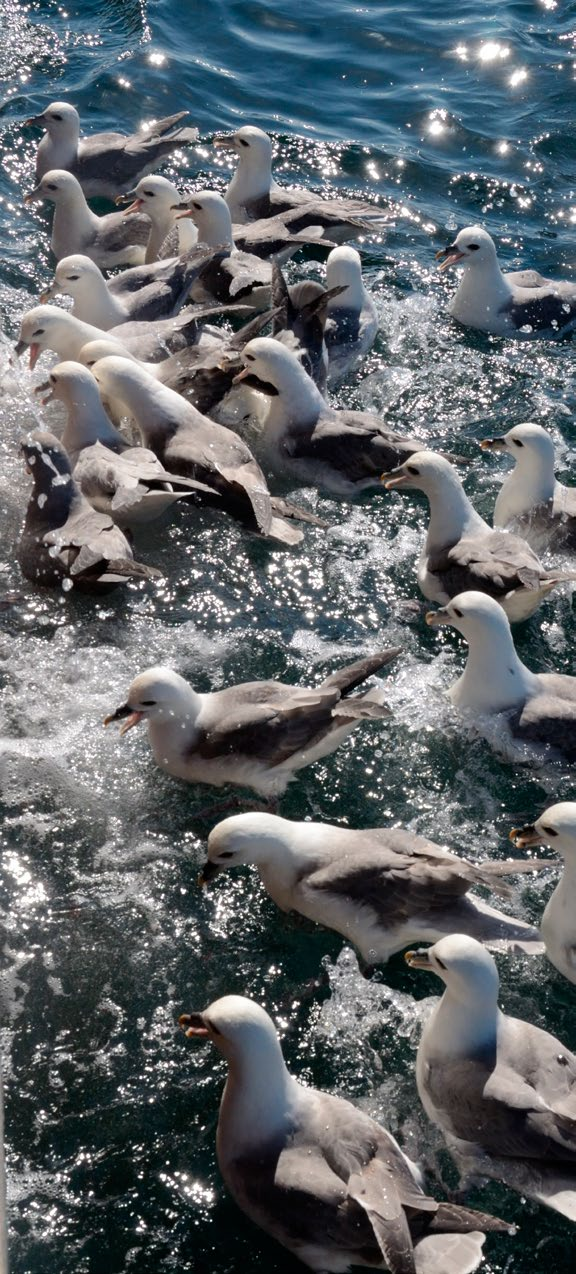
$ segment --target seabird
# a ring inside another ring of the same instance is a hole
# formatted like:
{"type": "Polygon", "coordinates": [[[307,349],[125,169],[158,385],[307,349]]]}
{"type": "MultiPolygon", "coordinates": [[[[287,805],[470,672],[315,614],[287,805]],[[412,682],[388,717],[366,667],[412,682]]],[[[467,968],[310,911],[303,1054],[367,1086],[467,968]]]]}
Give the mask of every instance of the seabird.
{"type": "Polygon", "coordinates": [[[63,447],[51,433],[36,431],[21,446],[34,485],[16,554],[23,574],[34,583],[49,587],[74,588],[91,592],[104,592],[131,580],[149,580],[159,577],[162,572],[135,561],[130,544],[123,532],[111,518],[95,511],[80,490],[72,476],[69,460],[63,447]]]}
{"type": "Polygon", "coordinates": [[[312,1270],[341,1274],[352,1266],[365,1265],[394,1274],[468,1274],[480,1264],[485,1230],[511,1231],[506,1222],[455,1204],[439,1202],[423,1193],[420,1172],[385,1128],[347,1100],[299,1083],[287,1070],[274,1024],[263,1008],[243,996],[223,996],[203,1011],[180,1015],[179,1023],[189,1039],[213,1042],[228,1062],[228,1075],[220,1107],[216,1141],[218,1163],[225,1183],[241,1210],[312,1270]]]}
{"type": "Polygon", "coordinates": [[[366,964],[382,963],[414,941],[434,941],[447,933],[466,932],[496,947],[514,946],[538,954],[544,950],[537,930],[491,907],[468,892],[474,885],[483,885],[507,896],[511,891],[500,883],[501,876],[537,869],[532,862],[484,862],[474,865],[426,838],[400,828],[374,828],[354,830],[324,823],[294,822],[271,814],[255,812],[229,817],[215,827],[209,835],[206,860],[199,881],[206,884],[220,872],[245,864],[256,865],[265,888],[281,910],[296,912],[339,933],[356,946],[366,964]]]}
{"type": "Polygon", "coordinates": [[[479,942],[468,936],[458,934],[443,938],[426,951],[407,952],[405,959],[411,967],[436,973],[445,984],[444,994],[425,1025],[417,1054],[416,1079],[421,1100],[429,1118],[441,1128],[450,1149],[461,1166],[482,1177],[492,1177],[576,1221],[576,1058],[556,1037],[524,1020],[510,1017],[498,1008],[499,978],[494,958],[479,942]]]}
{"type": "Polygon", "coordinates": [[[18,358],[29,347],[29,367],[33,370],[40,355],[45,349],[53,350],[61,360],[79,361],[80,351],[89,342],[103,339],[115,343],[119,355],[152,361],[167,357],[172,350],[176,351],[202,338],[202,329],[196,317],[190,317],[186,311],[170,320],[159,320],[154,323],[142,322],[125,323],[106,332],[91,324],[83,322],[58,306],[40,305],[27,312],[22,319],[19,338],[14,351],[18,358]]]}
{"type": "Polygon", "coordinates": [[[150,234],[146,251],[146,264],[167,256],[180,255],[191,250],[197,242],[196,228],[188,219],[176,220],[176,207],[181,197],[177,187],[165,177],[154,175],[142,179],[133,190],[115,200],[117,205],[130,204],[124,208],[123,216],[131,216],[136,213],[144,213],[150,220],[150,234]]]}
{"type": "Polygon", "coordinates": [[[433,627],[451,625],[459,631],[468,643],[468,658],[465,671],[447,693],[454,706],[483,714],[509,713],[508,725],[513,736],[526,741],[550,745],[571,760],[576,759],[576,677],[555,673],[532,673],[522,662],[516,652],[508,619],[502,607],[485,592],[465,592],[453,598],[447,606],[426,615],[426,622],[433,627]]]}
{"type": "Polygon", "coordinates": [[[383,469],[400,463],[424,445],[416,439],[406,438],[391,431],[375,416],[369,413],[334,409],[328,405],[294,352],[273,338],[261,337],[247,343],[242,354],[244,370],[235,378],[262,394],[265,401],[262,440],[262,448],[270,465],[277,473],[325,488],[337,494],[348,496],[378,485],[383,469]]]}
{"type": "Polygon", "coordinates": [[[103,269],[111,269],[121,266],[135,266],[143,263],[150,231],[150,222],[146,216],[138,215],[127,218],[119,211],[99,216],[90,210],[79,182],[72,174],[64,170],[48,171],[32,192],[25,196],[24,202],[49,201],[55,204],[51,237],[51,250],[58,261],[74,252],[88,256],[103,269]]]}
{"type": "Polygon", "coordinates": [[[379,326],[378,314],[373,300],[363,283],[360,253],[350,246],[344,245],[331,250],[326,262],[326,289],[339,291],[328,300],[325,330],[325,338],[329,359],[329,383],[334,384],[343,378],[373,345],[379,326]]]}
{"type": "Polygon", "coordinates": [[[332,299],[340,295],[345,289],[340,286],[329,290],[316,281],[304,280],[288,286],[279,264],[275,261],[272,265],[272,286],[271,290],[272,306],[277,312],[272,324],[272,333],[293,349],[320,392],[324,394],[327,385],[329,357],[325,339],[325,331],[328,307],[332,299]],[[294,342],[287,342],[286,333],[293,333],[294,342]]]}
{"type": "Polygon", "coordinates": [[[495,244],[489,233],[477,225],[461,230],[452,244],[438,253],[436,258],[442,258],[441,273],[459,262],[463,267],[463,276],[455,294],[448,306],[448,313],[460,323],[497,336],[544,337],[555,338],[570,331],[576,320],[576,282],[548,279],[532,269],[503,273],[498,262],[495,244]]]}
{"type": "Polygon", "coordinates": [[[40,126],[46,130],[39,144],[36,159],[36,179],[38,183],[48,170],[63,169],[70,171],[79,180],[86,197],[103,197],[112,200],[118,195],[134,186],[141,177],[157,168],[166,157],[181,147],[193,144],[198,139],[198,130],[180,124],[189,112],[183,111],[153,122],[138,133],[128,135],[112,132],[94,134],[90,137],[80,138],[80,120],[76,107],[64,102],[53,102],[41,113],[25,121],[25,126],[40,126]]]}
{"type": "Polygon", "coordinates": [[[300,543],[303,533],[277,515],[263,474],[247,445],[232,431],[203,415],[179,394],[158,382],[140,363],[117,357],[108,357],[96,363],[92,369],[103,396],[121,404],[135,421],[144,442],[170,471],[202,482],[217,490],[222,508],[264,535],[288,544],[300,543]]]}
{"type": "MultiPolygon", "coordinates": [[[[268,305],[270,300],[271,267],[269,262],[237,248],[234,242],[230,213],[226,203],[219,193],[211,191],[199,191],[177,207],[185,210],[178,213],[179,219],[190,218],[197,227],[198,243],[214,247],[214,255],[201,272],[191,291],[191,299],[196,302],[242,300],[257,308],[268,305]]],[[[286,232],[286,240],[292,237],[286,232]]]]}
{"type": "Polygon", "coordinates": [[[43,405],[55,400],[62,402],[67,409],[67,420],[61,440],[69,459],[75,482],[94,508],[110,516],[120,526],[131,526],[157,518],[176,502],[195,493],[209,495],[211,503],[219,501],[216,491],[201,483],[172,474],[165,469],[153,452],[143,448],[131,447],[110,421],[103,408],[97,383],[87,368],[77,362],[69,361],[55,365],[47,381],[35,391],[44,394],[43,405]]]}
{"type": "Polygon", "coordinates": [[[388,648],[331,673],[316,689],[297,687],[268,679],[234,685],[213,693],[198,693],[177,673],[166,667],[153,667],[140,674],[131,685],[126,702],[106,718],[105,723],[123,719],[122,735],[143,720],[147,721],[149,741],[157,764],[174,776],[193,782],[222,786],[228,784],[250,787],[270,800],[282,794],[296,771],[331,754],[362,720],[386,719],[391,715],[383,703],[384,688],[367,690],[350,698],[351,692],[386,666],[400,653],[400,648],[388,648]]]}
{"type": "Polygon", "coordinates": [[[73,317],[106,331],[128,322],[150,321],[172,317],[178,314],[187,299],[192,285],[202,267],[211,254],[205,250],[192,248],[186,256],[164,260],[149,266],[137,266],[106,281],[98,266],[87,256],[79,254],[64,257],[57,266],[53,281],[39,299],[44,304],[60,294],[71,296],[74,302],[71,312],[73,317]]]}
{"type": "Polygon", "coordinates": [[[241,224],[253,220],[295,212],[301,214],[290,223],[294,232],[303,231],[312,226],[321,226],[331,239],[338,242],[379,227],[393,216],[387,209],[357,199],[341,198],[327,200],[308,190],[280,187],[272,177],[272,143],[270,137],[258,127],[245,125],[232,134],[215,136],[213,144],[216,148],[234,152],[238,159],[238,164],[225,196],[233,221],[241,224]]]}
{"type": "Polygon", "coordinates": [[[547,844],[558,853],[563,861],[561,876],[544,910],[540,927],[548,959],[570,982],[576,984],[576,802],[570,801],[556,804],[548,808],[533,824],[510,831],[510,839],[519,848],[547,844]]]}
{"type": "Polygon", "coordinates": [[[243,224],[233,224],[227,203],[219,193],[210,191],[200,191],[180,198],[171,211],[177,220],[178,228],[192,218],[197,229],[199,241],[217,246],[224,244],[238,252],[244,252],[266,260],[273,257],[283,261],[289,258],[299,247],[311,245],[333,246],[328,238],[324,237],[324,226],[312,225],[301,231],[294,228],[296,223],[300,224],[301,216],[297,210],[243,224]]]}
{"type": "Polygon", "coordinates": [[[553,440],[544,428],[534,423],[522,423],[515,426],[502,436],[483,440],[480,444],[483,450],[508,452],[515,462],[513,470],[505,477],[496,500],[493,520],[495,526],[506,527],[512,524],[530,541],[544,547],[576,549],[576,488],[565,487],[555,478],[555,456],[553,440]]]}
{"type": "Polygon", "coordinates": [[[422,490],[430,503],[430,518],[426,538],[417,569],[419,587],[426,599],[443,604],[456,594],[471,590],[483,591],[498,600],[512,622],[524,620],[536,610],[544,598],[558,583],[576,577],[571,573],[546,569],[524,539],[507,531],[493,530],[474,509],[455,469],[446,458],[427,450],[413,455],[395,470],[381,476],[387,490],[422,490]]]}

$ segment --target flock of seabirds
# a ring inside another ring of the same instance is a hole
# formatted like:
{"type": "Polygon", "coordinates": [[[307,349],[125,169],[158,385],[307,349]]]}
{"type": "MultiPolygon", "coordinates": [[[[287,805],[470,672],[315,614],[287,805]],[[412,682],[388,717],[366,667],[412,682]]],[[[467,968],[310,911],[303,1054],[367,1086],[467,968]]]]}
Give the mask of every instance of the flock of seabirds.
{"type": "MultiPolygon", "coordinates": [[[[556,481],[553,439],[539,424],[523,423],[480,445],[513,460],[497,499],[492,528],[475,512],[451,458],[391,430],[374,414],[332,408],[325,396],[368,352],[379,328],[376,307],[363,282],[360,255],[345,241],[384,227],[391,210],[371,203],[278,186],[272,174],[272,140],[252,125],[213,139],[236,163],[227,192],[182,192],[155,171],[174,150],[194,143],[198,134],[176,114],[131,137],[112,132],[81,137],[79,115],[71,104],[56,101],[27,123],[40,127],[35,188],[25,199],[53,205],[51,245],[57,264],[52,285],[23,319],[16,353],[28,350],[31,369],[44,349],[60,358],[36,392],[64,405],[63,435],[37,430],[22,445],[33,487],[18,550],[23,574],[38,585],[99,593],[160,574],[133,556],[139,527],[181,501],[207,505],[241,521],[250,532],[295,547],[315,515],[273,492],[275,479],[347,497],[366,490],[421,491],[431,514],[417,569],[418,588],[437,607],[426,614],[428,625],[455,627],[468,647],[465,669],[448,693],[455,708],[500,717],[501,735],[524,740],[538,757],[576,758],[576,677],[528,668],[516,653],[511,625],[532,615],[551,590],[576,572],[545,565],[538,554],[567,561],[576,550],[576,491],[556,481]],[[326,250],[325,281],[285,282],[284,261],[309,245],[326,250]],[[97,216],[86,201],[95,197],[116,202],[118,210],[97,216]],[[60,295],[73,298],[70,311],[51,303],[60,295]],[[250,446],[238,424],[250,417],[250,446]]],[[[155,762],[188,782],[252,788],[268,807],[228,816],[211,830],[201,884],[227,869],[253,863],[274,903],[342,934],[370,966],[422,940],[433,945],[404,955],[411,968],[435,973],[445,988],[424,1029],[417,1056],[417,1086],[426,1114],[440,1127],[466,1184],[492,1177],[576,1222],[576,1056],[549,1033],[502,1011],[493,949],[545,955],[569,982],[576,984],[576,801],[554,804],[510,837],[520,851],[543,843],[559,853],[560,878],[537,929],[485,903],[476,885],[510,897],[504,877],[550,867],[550,858],[473,863],[406,829],[377,827],[359,830],[280,818],[275,805],[298,769],[332,753],[359,723],[389,717],[383,685],[365,685],[401,652],[392,647],[336,670],[313,689],[262,680],[202,695],[167,666],[142,670],[108,721],[120,721],[122,734],[145,721],[155,762]]],[[[229,1063],[216,1140],[221,1173],[240,1208],[310,1268],[326,1274],[364,1265],[401,1274],[465,1274],[479,1265],[487,1231],[511,1232],[508,1221],[428,1195],[419,1170],[385,1128],[346,1100],[302,1085],[287,1070],[273,1021],[259,1004],[233,994],[179,1020],[188,1037],[212,1042],[229,1063]]],[[[504,273],[488,231],[470,225],[439,253],[442,272],[457,264],[463,271],[448,311],[459,323],[499,336],[528,340],[567,338],[576,323],[576,284],[527,271],[504,273]]]]}

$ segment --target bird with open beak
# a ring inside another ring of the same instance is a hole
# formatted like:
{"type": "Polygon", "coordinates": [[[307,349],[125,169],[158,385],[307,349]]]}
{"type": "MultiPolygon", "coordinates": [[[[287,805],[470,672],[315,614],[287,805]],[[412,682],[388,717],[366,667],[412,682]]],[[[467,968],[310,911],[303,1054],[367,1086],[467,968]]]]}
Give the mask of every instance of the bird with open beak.
{"type": "Polygon", "coordinates": [[[562,856],[563,868],[559,881],[549,899],[543,914],[540,928],[548,959],[570,983],[576,984],[576,801],[566,801],[551,806],[532,824],[510,830],[510,839],[515,846],[523,849],[545,843],[562,856]]]}

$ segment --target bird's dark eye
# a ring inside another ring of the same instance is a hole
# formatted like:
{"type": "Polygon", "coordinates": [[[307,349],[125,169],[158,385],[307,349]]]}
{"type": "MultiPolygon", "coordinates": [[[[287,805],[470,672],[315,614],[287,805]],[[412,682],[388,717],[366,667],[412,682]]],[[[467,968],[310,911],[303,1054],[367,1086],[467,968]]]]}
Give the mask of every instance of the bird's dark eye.
{"type": "Polygon", "coordinates": [[[238,138],[239,143],[244,147],[249,147],[249,142],[246,140],[242,138],[238,138]]]}
{"type": "Polygon", "coordinates": [[[62,121],[63,118],[61,114],[53,113],[51,117],[53,119],[57,121],[62,121]]]}
{"type": "Polygon", "coordinates": [[[463,612],[459,609],[455,607],[453,609],[454,616],[455,614],[458,618],[463,616],[463,612]]]}
{"type": "Polygon", "coordinates": [[[71,275],[67,276],[67,281],[78,281],[80,277],[79,275],[71,275]]]}
{"type": "Polygon", "coordinates": [[[446,966],[444,962],[438,957],[436,955],[436,961],[438,965],[441,969],[446,970],[446,966]]]}
{"type": "Polygon", "coordinates": [[[197,202],[193,202],[192,206],[194,210],[202,210],[202,204],[197,202]]]}
{"type": "Polygon", "coordinates": [[[155,706],[156,702],[157,701],[141,701],[142,706],[155,706]]]}
{"type": "Polygon", "coordinates": [[[470,251],[476,251],[480,249],[480,245],[478,244],[469,244],[468,246],[467,244],[469,252],[470,251]]]}
{"type": "Polygon", "coordinates": [[[144,191],[143,192],[144,196],[150,198],[155,197],[155,192],[150,190],[146,190],[144,191]]]}
{"type": "Polygon", "coordinates": [[[51,373],[49,376],[49,379],[52,384],[56,384],[57,383],[57,379],[55,375],[51,373]]]}
{"type": "Polygon", "coordinates": [[[47,189],[51,191],[56,191],[59,187],[55,184],[51,183],[47,185],[47,189]]]}
{"type": "Polygon", "coordinates": [[[40,336],[41,336],[45,333],[45,329],[37,329],[33,334],[33,338],[40,336]]]}
{"type": "Polygon", "coordinates": [[[521,448],[523,447],[523,444],[521,440],[517,439],[513,439],[514,445],[521,448]]]}
{"type": "Polygon", "coordinates": [[[255,357],[251,354],[245,354],[244,356],[246,361],[249,362],[253,362],[255,361],[255,357]]]}
{"type": "Polygon", "coordinates": [[[218,856],[222,859],[229,859],[233,857],[234,855],[233,851],[224,851],[218,856]]]}
{"type": "Polygon", "coordinates": [[[550,827],[543,827],[543,831],[544,831],[546,835],[553,837],[554,839],[558,834],[557,830],[550,827]]]}
{"type": "Polygon", "coordinates": [[[419,472],[418,468],[415,466],[409,466],[411,465],[407,466],[407,470],[410,474],[418,476],[419,472]]]}

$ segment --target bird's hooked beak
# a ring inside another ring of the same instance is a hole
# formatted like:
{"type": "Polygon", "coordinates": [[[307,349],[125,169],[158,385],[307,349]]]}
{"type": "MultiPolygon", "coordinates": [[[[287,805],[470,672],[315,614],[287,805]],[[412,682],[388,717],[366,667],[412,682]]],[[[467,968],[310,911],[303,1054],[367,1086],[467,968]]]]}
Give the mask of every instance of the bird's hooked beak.
{"type": "Polygon", "coordinates": [[[439,272],[444,272],[459,261],[464,258],[465,254],[461,252],[455,243],[437,252],[434,259],[443,261],[439,268],[439,272]]]}
{"type": "Polygon", "coordinates": [[[248,363],[232,378],[232,385],[245,381],[246,385],[269,397],[275,397],[279,395],[279,391],[273,384],[264,381],[260,379],[254,369],[253,364],[248,363]]]}
{"type": "Polygon", "coordinates": [[[56,279],[54,278],[49,286],[40,294],[39,301],[42,304],[49,302],[52,299],[59,294],[59,288],[56,279]]]}
{"type": "Polygon", "coordinates": [[[203,887],[215,878],[220,873],[221,869],[217,864],[208,859],[203,865],[197,879],[199,886],[203,887]]]}
{"type": "Polygon", "coordinates": [[[234,376],[232,384],[235,384],[247,379],[253,370],[251,364],[245,364],[241,370],[234,376]]]}
{"type": "Polygon", "coordinates": [[[29,344],[24,339],[19,339],[14,348],[14,355],[18,358],[29,348],[29,370],[34,370],[36,363],[41,352],[40,344],[36,342],[29,344]]]}
{"type": "Polygon", "coordinates": [[[507,447],[505,438],[500,436],[495,438],[485,439],[480,442],[480,446],[482,450],[491,451],[503,451],[507,450],[507,447]]]}
{"type": "Polygon", "coordinates": [[[123,215],[126,216],[140,212],[144,203],[143,199],[136,194],[136,189],[123,195],[116,197],[115,202],[116,205],[123,208],[123,215]],[[130,206],[125,206],[127,204],[130,206]]]}
{"type": "Polygon", "coordinates": [[[34,394],[39,395],[46,394],[46,396],[40,399],[42,405],[46,405],[55,399],[55,395],[54,391],[55,387],[48,379],[40,384],[34,387],[34,394]]]}
{"type": "Polygon", "coordinates": [[[426,949],[419,949],[406,951],[403,958],[410,968],[422,969],[430,971],[434,971],[426,949]]]}
{"type": "Polygon", "coordinates": [[[24,205],[27,205],[36,201],[40,201],[45,198],[44,193],[41,189],[40,185],[37,185],[32,191],[25,195],[23,201],[24,205]]]}
{"type": "Polygon", "coordinates": [[[125,720],[119,732],[122,738],[129,730],[138,725],[144,714],[134,710],[127,703],[117,708],[114,712],[105,717],[104,722],[104,726],[108,726],[112,721],[125,720]]]}
{"type": "Polygon", "coordinates": [[[218,134],[213,137],[213,146],[218,149],[232,150],[236,149],[236,141],[234,136],[230,134],[224,135],[218,134]]]}
{"type": "Polygon", "coordinates": [[[171,206],[171,211],[176,212],[175,220],[187,218],[193,219],[194,211],[186,201],[181,202],[171,206]]]}
{"type": "Polygon", "coordinates": [[[23,122],[23,127],[34,126],[44,126],[46,121],[45,119],[45,115],[43,112],[35,116],[30,117],[23,122]]]}
{"type": "Polygon", "coordinates": [[[204,1022],[202,1013],[196,1012],[179,1015],[179,1025],[184,1031],[187,1038],[192,1038],[205,1039],[209,1038],[210,1033],[204,1022]]]}
{"type": "Polygon", "coordinates": [[[425,620],[428,626],[433,627],[433,628],[451,624],[452,622],[447,612],[446,608],[440,608],[436,611],[428,611],[425,616],[425,620]]]}
{"type": "Polygon", "coordinates": [[[534,825],[526,825],[521,828],[514,828],[510,831],[509,836],[510,841],[519,849],[523,849],[539,845],[543,843],[543,839],[536,829],[534,825]]]}
{"type": "Polygon", "coordinates": [[[409,477],[401,466],[388,472],[384,473],[380,476],[380,480],[388,491],[394,489],[409,485],[409,477]]]}

